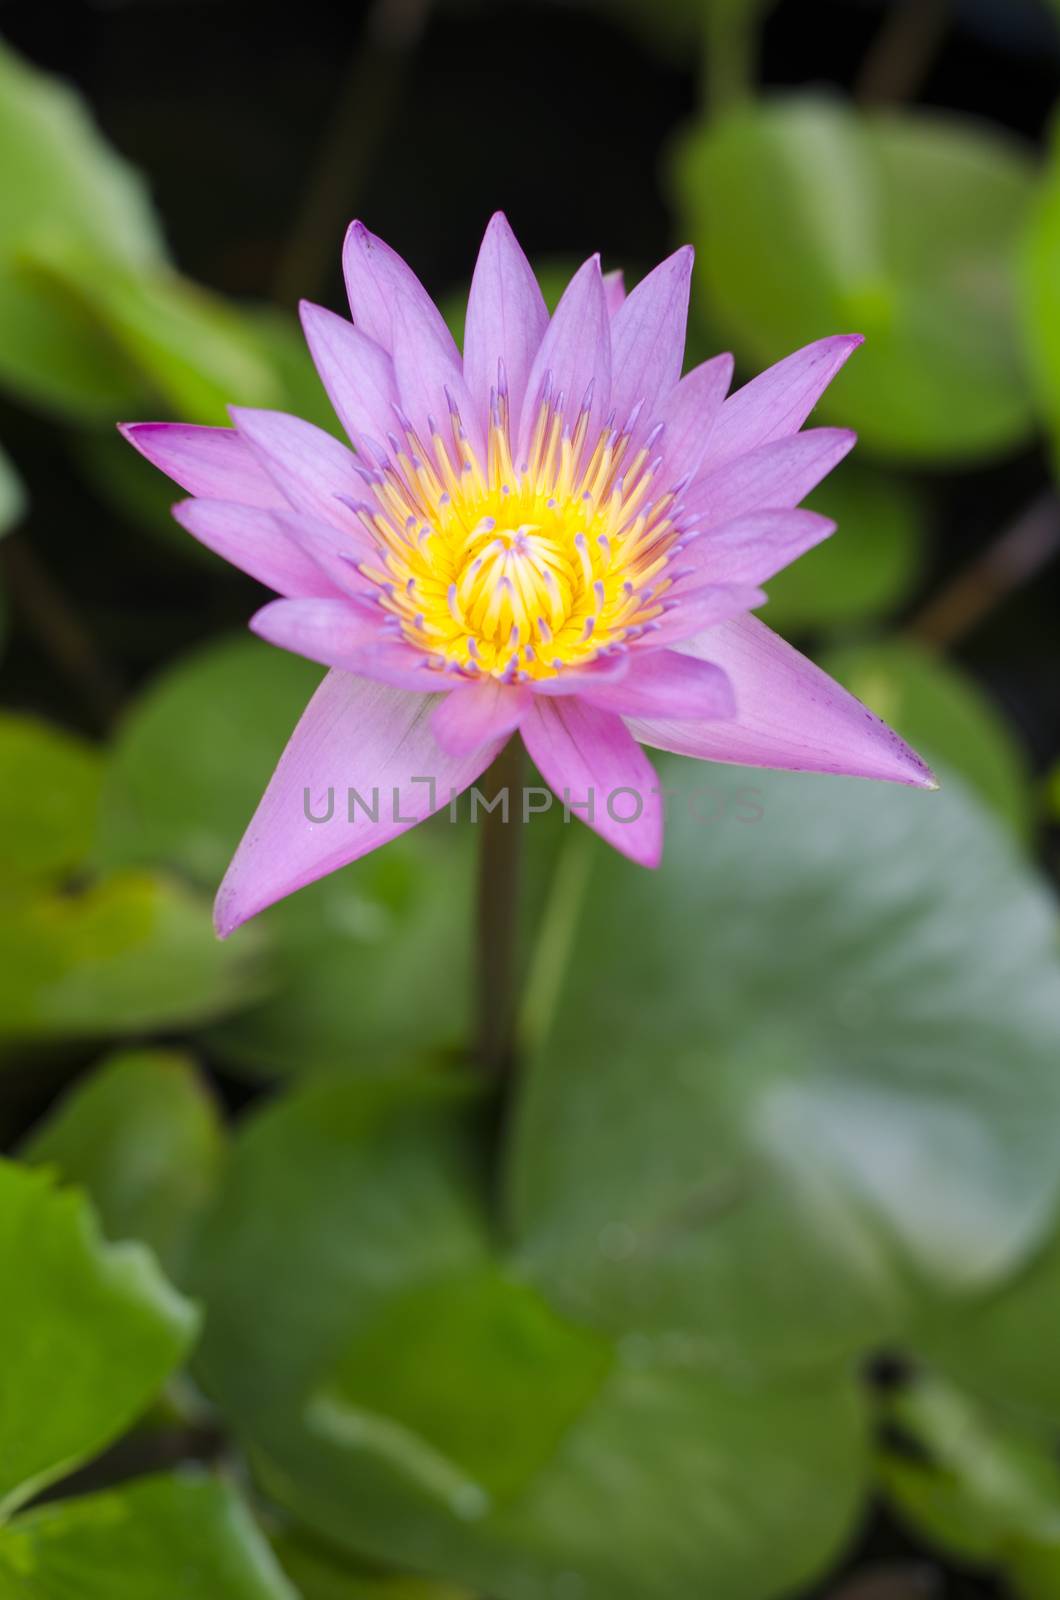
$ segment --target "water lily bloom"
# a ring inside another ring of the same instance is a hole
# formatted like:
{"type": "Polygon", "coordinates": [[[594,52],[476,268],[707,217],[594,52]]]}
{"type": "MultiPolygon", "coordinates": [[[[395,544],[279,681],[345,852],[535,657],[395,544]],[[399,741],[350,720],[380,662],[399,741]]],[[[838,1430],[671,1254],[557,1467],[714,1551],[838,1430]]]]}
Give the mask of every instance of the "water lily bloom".
{"type": "Polygon", "coordinates": [[[721,354],[682,376],[692,250],[679,249],[626,295],[619,274],[603,275],[597,256],[577,270],[550,318],[534,275],[504,216],[493,217],[481,246],[468,300],[463,356],[414,272],[381,240],[354,222],[344,244],[344,271],[353,321],[303,303],[304,335],[349,444],[292,415],[233,408],[233,429],[139,422],[122,430],[139,451],[191,494],[174,513],[196,538],[279,594],[250,623],[262,638],[331,668],[297,726],[217,894],[217,927],[223,935],[272,902],[383,844],[472,784],[516,730],[545,781],[586,822],[632,860],[653,867],[661,857],[665,805],[644,745],[711,761],[849,774],[929,787],[933,779],[919,758],[873,714],[751,614],[765,599],[760,584],[834,531],[831,521],[797,506],[855,443],[849,430],[801,425],[861,338],[839,334],[803,348],[728,397],[733,359],[721,354]],[[344,797],[327,822],[314,807],[328,790],[344,797]]]}

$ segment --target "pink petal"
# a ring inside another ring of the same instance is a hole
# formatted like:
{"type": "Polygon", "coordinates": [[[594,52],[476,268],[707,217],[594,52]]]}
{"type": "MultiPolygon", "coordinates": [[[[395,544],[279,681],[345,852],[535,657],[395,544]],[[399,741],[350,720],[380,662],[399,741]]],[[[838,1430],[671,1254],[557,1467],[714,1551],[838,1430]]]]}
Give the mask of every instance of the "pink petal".
{"type": "Polygon", "coordinates": [[[645,645],[653,648],[681,641],[765,604],[768,596],[755,585],[734,583],[730,584],[711,584],[666,598],[667,609],[661,617],[649,625],[645,635],[645,645]]]}
{"type": "Polygon", "coordinates": [[[682,652],[717,664],[730,678],[736,695],[737,715],[725,723],[707,721],[697,726],[668,719],[632,719],[629,725],[634,736],[648,745],[707,760],[800,771],[812,771],[868,777],[922,787],[934,787],[933,775],[919,757],[878,717],[756,618],[747,616],[727,622],[681,646],[682,652]]]}
{"type": "Polygon", "coordinates": [[[325,665],[349,671],[356,670],[350,663],[357,661],[380,640],[383,621],[383,612],[371,613],[345,598],[291,598],[272,601],[258,611],[249,621],[250,630],[274,645],[325,665]]]}
{"type": "Polygon", "coordinates": [[[300,310],[303,329],[315,365],[337,415],[352,443],[362,453],[378,459],[388,434],[394,430],[398,393],[392,362],[385,349],[348,321],[321,307],[302,300],[300,310]]]}
{"type": "Polygon", "coordinates": [[[630,668],[621,679],[594,676],[590,671],[561,673],[555,678],[541,680],[532,685],[534,692],[553,698],[574,694],[580,700],[624,716],[652,716],[699,719],[729,717],[735,713],[733,689],[724,672],[713,664],[670,649],[633,648],[629,653],[630,668]]]}
{"type": "Polygon", "coordinates": [[[746,384],[725,403],[711,439],[708,460],[713,468],[754,448],[798,432],[830,382],[855,349],[864,342],[862,335],[836,335],[820,340],[792,354],[746,384]]]}
{"type": "Polygon", "coordinates": [[[535,696],[533,706],[521,726],[522,739],[545,781],[572,811],[619,851],[641,865],[656,867],[661,857],[664,819],[662,797],[653,768],[618,716],[574,698],[551,700],[535,696]]]}
{"type": "Polygon", "coordinates": [[[659,446],[672,480],[689,479],[698,471],[732,378],[733,357],[723,353],[699,365],[678,382],[659,407],[655,418],[665,426],[659,446]]]}
{"type": "Polygon", "coordinates": [[[638,403],[643,402],[642,416],[645,423],[654,418],[658,402],[678,384],[683,363],[693,252],[687,245],[662,262],[637,285],[611,319],[611,403],[618,426],[622,427],[638,403]]]}
{"type": "Polygon", "coordinates": [[[491,761],[500,743],[458,760],[439,749],[429,726],[433,697],[403,692],[339,672],[331,672],[318,689],[295,730],[220,887],[215,906],[215,926],[222,937],[268,905],[377,848],[450,802],[451,792],[461,793],[491,761]],[[327,817],[329,791],[334,805],[330,820],[313,822],[310,816],[327,817]],[[350,789],[361,799],[350,802],[350,789]]]}
{"type": "Polygon", "coordinates": [[[262,507],[285,505],[284,496],[261,466],[246,442],[232,429],[163,422],[120,424],[119,431],[148,460],[190,494],[262,507]]]}
{"type": "Polygon", "coordinates": [[[439,431],[449,446],[452,439],[451,410],[455,407],[464,431],[480,461],[485,461],[485,421],[466,386],[461,358],[447,330],[443,341],[421,316],[418,302],[406,301],[395,304],[393,335],[393,363],[402,409],[426,449],[435,431],[439,431]]]}
{"type": "Polygon", "coordinates": [[[322,664],[406,690],[433,693],[451,689],[454,680],[440,667],[429,665],[427,658],[402,639],[384,631],[384,613],[348,598],[302,599],[278,599],[261,608],[248,623],[251,631],[276,646],[322,664]]]}
{"type": "Polygon", "coordinates": [[[362,502],[366,486],[350,450],[321,429],[297,417],[273,411],[235,408],[231,411],[239,433],[290,506],[342,529],[367,553],[375,553],[376,546],[358,516],[346,502],[362,502]]]}
{"type": "Polygon", "coordinates": [[[413,304],[417,309],[417,318],[429,331],[435,342],[449,341],[455,356],[455,347],[441,314],[413,271],[395,251],[357,220],[348,229],[343,250],[343,268],[352,317],[359,329],[388,352],[392,351],[394,312],[398,306],[413,304]]]}
{"type": "Polygon", "coordinates": [[[490,678],[455,689],[440,702],[432,718],[432,728],[440,746],[453,756],[466,755],[499,738],[509,736],[519,726],[530,707],[531,697],[528,688],[503,683],[496,679],[490,678]]]}
{"type": "Polygon", "coordinates": [[[448,692],[466,681],[462,674],[420,653],[399,637],[384,635],[364,650],[351,655],[351,669],[359,676],[407,690],[435,694],[448,692]]]}
{"type": "Polygon", "coordinates": [[[531,368],[522,409],[517,455],[519,462],[524,458],[545,390],[546,380],[550,379],[552,400],[562,395],[564,415],[572,426],[587,397],[590,401],[589,441],[595,439],[609,410],[611,379],[611,355],[609,326],[598,257],[593,257],[578,270],[566,289],[549,324],[531,368]]]}
{"type": "Polygon", "coordinates": [[[609,317],[613,317],[624,302],[626,295],[624,283],[624,273],[622,269],[615,269],[603,275],[602,281],[607,312],[609,317]]]}
{"type": "Polygon", "coordinates": [[[430,440],[432,422],[448,434],[450,398],[458,409],[465,429],[480,457],[484,449],[484,419],[478,415],[466,386],[460,354],[440,313],[414,273],[394,251],[357,221],[348,229],[343,260],[353,323],[391,355],[401,406],[426,447],[430,440]]]}
{"type": "Polygon", "coordinates": [[[682,499],[684,523],[702,530],[713,529],[757,509],[793,509],[848,453],[856,441],[856,435],[848,430],[819,428],[763,445],[699,476],[682,499]]]}
{"type": "Polygon", "coordinates": [[[680,585],[684,589],[708,583],[762,583],[834,532],[836,524],[826,517],[804,510],[750,512],[727,524],[691,538],[672,558],[673,576],[681,572],[680,585]]]}
{"type": "MultiPolygon", "coordinates": [[[[272,520],[292,542],[327,576],[334,591],[344,596],[378,603],[381,586],[363,575],[360,567],[366,553],[360,541],[352,540],[347,533],[321,520],[286,507],[272,513],[272,520]]],[[[383,564],[377,560],[371,563],[377,568],[383,564]]]]}
{"type": "Polygon", "coordinates": [[[473,401],[483,419],[488,419],[491,391],[498,387],[498,366],[502,364],[509,398],[511,431],[517,435],[522,401],[531,367],[548,323],[548,312],[535,276],[504,215],[498,211],[490,221],[479,252],[468,300],[464,342],[464,376],[473,401]]]}
{"type": "Polygon", "coordinates": [[[325,572],[311,554],[285,531],[277,514],[257,507],[201,498],[184,501],[172,508],[177,521],[200,542],[239,569],[284,596],[336,596],[345,592],[325,572]]]}

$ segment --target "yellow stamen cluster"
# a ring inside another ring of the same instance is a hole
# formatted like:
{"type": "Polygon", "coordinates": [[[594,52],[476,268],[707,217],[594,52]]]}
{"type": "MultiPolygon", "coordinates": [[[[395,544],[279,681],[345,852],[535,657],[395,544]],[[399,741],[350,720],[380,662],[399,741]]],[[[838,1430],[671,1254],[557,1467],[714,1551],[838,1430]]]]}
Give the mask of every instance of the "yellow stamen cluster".
{"type": "Polygon", "coordinates": [[[381,559],[363,562],[360,570],[380,587],[380,598],[405,640],[437,665],[517,681],[543,678],[587,663],[633,639],[661,612],[669,556],[676,540],[672,491],[650,499],[657,466],[651,457],[651,440],[631,451],[631,435],[606,426],[594,443],[588,440],[589,412],[583,407],[573,428],[565,426],[561,409],[542,402],[523,463],[513,461],[504,397],[494,405],[484,468],[453,413],[451,445],[436,428],[426,449],[410,427],[391,441],[391,458],[372,478],[372,501],[358,508],[377,543],[381,559]]]}

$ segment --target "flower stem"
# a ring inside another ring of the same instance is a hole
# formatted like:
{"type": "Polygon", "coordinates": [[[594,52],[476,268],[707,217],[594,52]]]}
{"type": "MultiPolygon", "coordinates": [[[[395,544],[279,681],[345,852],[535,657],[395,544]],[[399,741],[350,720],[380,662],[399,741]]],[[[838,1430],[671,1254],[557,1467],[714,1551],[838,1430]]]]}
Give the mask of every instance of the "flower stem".
{"type": "Polygon", "coordinates": [[[324,133],[311,180],[275,274],[273,295],[282,304],[295,304],[301,295],[322,295],[328,284],[336,242],[356,208],[360,191],[400,113],[409,66],[428,23],[432,0],[375,0],[363,24],[324,133]]]}
{"type": "Polygon", "coordinates": [[[491,764],[482,786],[488,802],[507,790],[507,801],[484,813],[481,820],[478,891],[478,1021],[477,1054],[482,1069],[494,1079],[509,1074],[515,1066],[515,1030],[519,935],[519,891],[522,843],[521,793],[523,757],[521,740],[514,736],[491,764]]]}
{"type": "Polygon", "coordinates": [[[884,22],[867,54],[854,90],[856,100],[863,106],[895,104],[914,99],[931,68],[935,56],[944,39],[950,20],[950,0],[897,0],[886,13],[884,22]]]}
{"type": "Polygon", "coordinates": [[[704,94],[709,114],[714,117],[722,115],[750,97],[754,92],[757,74],[757,54],[761,19],[773,0],[711,0],[703,13],[703,53],[704,94]]]}

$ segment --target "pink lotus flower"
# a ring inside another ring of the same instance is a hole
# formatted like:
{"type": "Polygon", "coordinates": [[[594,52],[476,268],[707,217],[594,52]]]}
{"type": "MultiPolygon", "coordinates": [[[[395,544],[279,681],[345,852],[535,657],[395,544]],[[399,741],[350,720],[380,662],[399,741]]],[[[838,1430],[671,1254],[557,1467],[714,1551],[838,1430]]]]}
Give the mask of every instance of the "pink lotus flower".
{"type": "Polygon", "coordinates": [[[721,354],[681,378],[692,252],[679,249],[629,293],[592,258],[574,276],[550,319],[532,270],[503,216],[494,216],[483,239],[469,297],[463,358],[419,279],[386,244],[355,222],[345,239],[344,268],[353,322],[306,303],[302,323],[315,362],[352,449],[301,419],[270,411],[233,409],[234,430],[147,422],[122,430],[139,451],[192,495],[174,514],[196,538],[280,594],[250,624],[261,637],[331,668],[298,724],[220,888],[215,915],[222,936],[267,905],[378,847],[472,784],[517,729],[545,781],[619,851],[649,867],[661,859],[664,804],[643,744],[717,762],[850,774],[930,787],[930,771],[879,719],[749,613],[766,599],[759,585],[834,530],[828,519],[795,507],[853,446],[854,434],[830,427],[799,431],[824,388],[862,339],[854,334],[826,338],[790,356],[727,399],[733,359],[721,354]],[[389,797],[374,819],[368,802],[325,823],[309,818],[304,797],[334,789],[389,797]],[[642,800],[636,820],[621,820],[602,799],[620,789],[642,800]]]}

